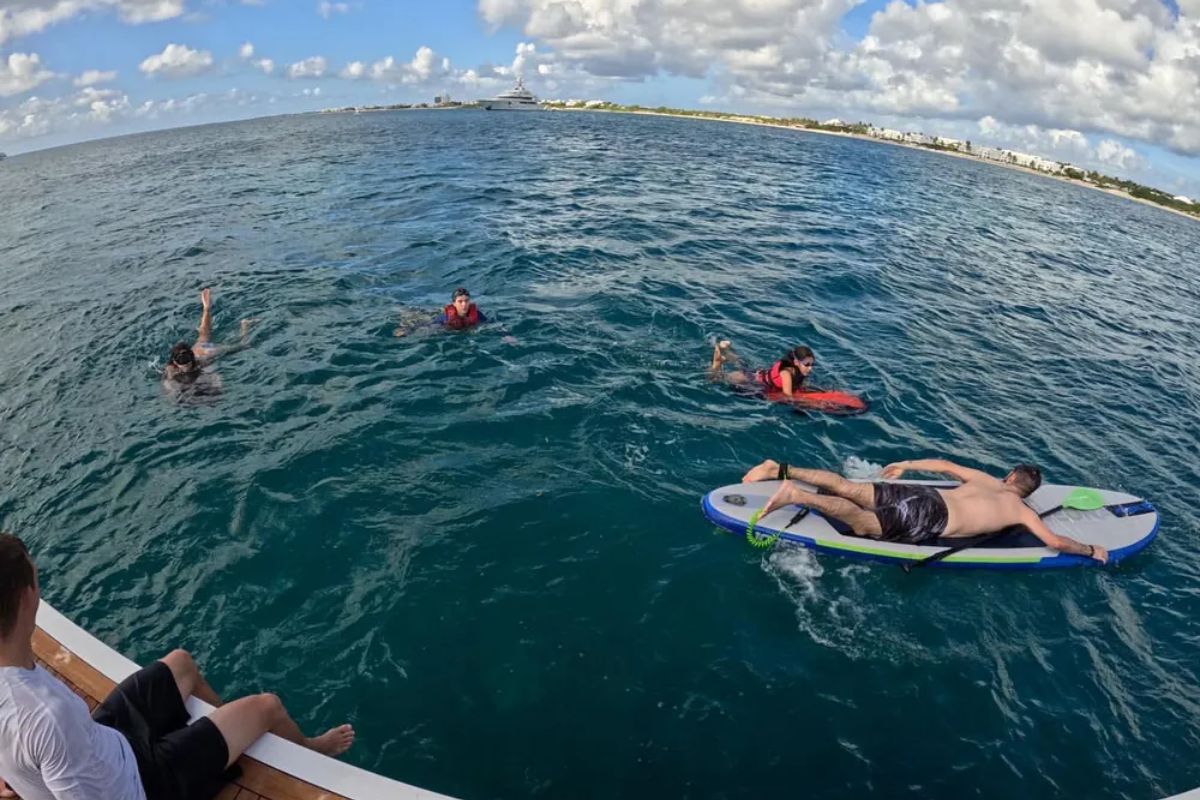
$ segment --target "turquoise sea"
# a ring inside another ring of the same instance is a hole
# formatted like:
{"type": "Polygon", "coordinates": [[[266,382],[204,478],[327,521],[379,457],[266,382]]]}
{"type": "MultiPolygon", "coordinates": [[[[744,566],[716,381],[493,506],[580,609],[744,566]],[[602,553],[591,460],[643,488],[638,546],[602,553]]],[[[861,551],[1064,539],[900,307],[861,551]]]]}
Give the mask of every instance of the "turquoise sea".
{"type": "Polygon", "coordinates": [[[835,137],[700,121],[581,113],[504,115],[465,111],[283,117],[120,138],[12,157],[0,169],[0,526],[24,536],[40,562],[46,599],[126,655],[145,662],[176,646],[191,648],[224,694],[276,689],[308,729],[352,720],[360,734],[350,762],[460,798],[1154,798],[1200,785],[1200,360],[1200,223],[1061,182],[931,153],[835,137]],[[998,471],[1022,460],[1043,464],[1048,480],[1121,489],[1149,498],[1163,511],[1159,540],[1119,568],[1020,573],[903,571],[794,550],[756,551],[704,521],[698,499],[767,456],[864,475],[895,459],[935,455],[998,471]],[[760,364],[803,342],[817,351],[816,383],[865,392],[873,410],[856,419],[798,415],[705,382],[713,336],[728,337],[760,364]],[[217,363],[226,393],[215,404],[179,405],[162,396],[157,375],[172,343],[193,338],[202,286],[214,287],[217,338],[234,338],[240,317],[260,317],[251,348],[217,363]],[[460,283],[504,327],[393,338],[398,318],[436,312],[460,283]]]}

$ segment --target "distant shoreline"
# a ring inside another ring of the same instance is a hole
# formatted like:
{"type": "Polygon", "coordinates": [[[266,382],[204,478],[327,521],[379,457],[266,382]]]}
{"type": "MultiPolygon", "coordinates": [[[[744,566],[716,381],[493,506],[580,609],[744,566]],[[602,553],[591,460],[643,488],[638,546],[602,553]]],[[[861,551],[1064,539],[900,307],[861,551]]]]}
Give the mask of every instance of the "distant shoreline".
{"type": "Polygon", "coordinates": [[[717,116],[678,114],[648,110],[559,107],[547,107],[552,111],[642,115],[749,125],[848,138],[894,146],[969,160],[977,163],[1014,170],[1038,177],[1052,179],[1091,190],[1097,191],[1171,213],[1199,223],[1200,217],[1171,207],[1133,196],[1118,189],[1104,187],[1064,175],[1051,174],[1019,165],[987,159],[962,152],[946,149],[938,149],[854,133],[774,123],[749,117],[735,116],[717,116]]]}

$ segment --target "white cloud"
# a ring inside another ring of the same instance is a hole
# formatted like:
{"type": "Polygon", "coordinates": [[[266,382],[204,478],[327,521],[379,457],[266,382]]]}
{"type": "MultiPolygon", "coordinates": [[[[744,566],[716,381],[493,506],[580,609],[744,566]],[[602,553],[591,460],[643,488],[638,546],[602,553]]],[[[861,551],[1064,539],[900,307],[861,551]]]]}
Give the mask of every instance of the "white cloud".
{"type": "Polygon", "coordinates": [[[738,3],[721,0],[647,0],[638,4],[627,0],[578,0],[567,4],[557,0],[479,0],[479,12],[491,26],[518,25],[526,36],[550,45],[562,59],[578,64],[592,75],[637,79],[664,72],[699,78],[709,74],[710,69],[738,68],[749,63],[756,70],[781,69],[789,60],[793,71],[819,65],[821,54],[829,50],[844,15],[862,0],[747,0],[738,3]]]}
{"type": "Polygon", "coordinates": [[[148,76],[161,75],[168,78],[183,78],[197,75],[209,70],[213,64],[212,52],[192,49],[184,45],[171,43],[167,45],[162,53],[150,56],[141,62],[139,69],[148,76]]]}
{"type": "Polygon", "coordinates": [[[288,77],[294,79],[320,78],[325,74],[327,67],[327,62],[325,58],[320,56],[314,56],[292,64],[288,68],[288,77]]]}
{"type": "Polygon", "coordinates": [[[962,114],[985,112],[1011,123],[1029,123],[1045,127],[1105,132],[1165,145],[1181,152],[1200,152],[1200,16],[1173,18],[1160,3],[1135,0],[1049,0],[1027,5],[1008,5],[995,0],[950,0],[913,7],[894,2],[873,18],[870,31],[873,48],[859,48],[851,57],[886,79],[873,81],[867,91],[886,98],[897,86],[921,79],[954,97],[962,114]]]}
{"type": "Polygon", "coordinates": [[[1144,167],[1146,162],[1132,149],[1113,140],[1105,139],[1098,144],[1096,150],[1096,160],[1104,164],[1110,165],[1122,171],[1128,171],[1144,167]]]}
{"type": "Polygon", "coordinates": [[[248,41],[239,46],[239,58],[243,61],[248,62],[250,66],[261,71],[265,74],[269,75],[273,73],[275,65],[272,59],[267,58],[253,59],[256,51],[254,45],[248,41]]]}
{"type": "Polygon", "coordinates": [[[119,0],[115,4],[122,20],[134,24],[166,20],[180,16],[184,10],[184,0],[119,0]]]}
{"type": "MultiPolygon", "coordinates": [[[[795,113],[819,107],[847,115],[886,115],[973,120],[988,114],[1011,125],[1102,133],[1159,144],[1181,153],[1200,155],[1200,1],[1179,1],[1177,16],[1163,0],[940,0],[916,3],[894,0],[872,16],[867,34],[861,42],[846,42],[841,21],[861,0],[577,0],[478,0],[478,12],[491,27],[513,25],[553,54],[548,63],[595,76],[639,80],[664,73],[710,79],[714,84],[713,101],[778,107],[795,113]]],[[[524,67],[520,50],[513,68],[524,67]]]]}
{"type": "Polygon", "coordinates": [[[367,73],[367,67],[365,63],[360,61],[349,62],[340,72],[338,76],[345,79],[349,79],[353,80],[365,77],[367,73]]]}
{"type": "Polygon", "coordinates": [[[449,90],[483,94],[510,86],[515,75],[538,78],[540,88],[554,89],[560,79],[571,80],[576,85],[593,85],[609,82],[600,81],[556,60],[553,53],[539,51],[533,43],[522,43],[517,46],[513,62],[509,65],[484,65],[469,69],[454,68],[449,58],[441,56],[428,46],[420,46],[410,60],[401,60],[391,55],[371,63],[360,61],[347,62],[337,73],[338,77],[347,80],[369,80],[394,87],[407,87],[414,92],[449,90]]]}
{"type": "Polygon", "coordinates": [[[113,81],[117,75],[117,71],[103,71],[91,69],[84,72],[79,76],[73,82],[76,87],[85,87],[113,81]]]}
{"type": "Polygon", "coordinates": [[[32,138],[46,133],[50,128],[50,112],[56,101],[46,101],[34,95],[15,107],[0,110],[0,135],[15,139],[32,138]]]}
{"type": "Polygon", "coordinates": [[[317,6],[317,13],[326,20],[335,14],[347,14],[351,9],[349,4],[345,2],[330,2],[327,0],[321,0],[317,6]]]}
{"type": "Polygon", "coordinates": [[[1146,169],[1149,165],[1134,149],[1113,139],[1104,139],[1093,145],[1085,134],[1077,130],[1044,128],[1031,124],[1020,126],[1007,125],[990,116],[979,119],[974,133],[960,129],[956,132],[959,137],[969,139],[976,143],[1008,148],[1105,172],[1118,171],[1126,174],[1146,169]]]}
{"type": "Polygon", "coordinates": [[[0,58],[0,96],[10,96],[30,91],[56,75],[52,72],[44,69],[37,54],[11,53],[6,60],[0,58]]]}
{"type": "MultiPolygon", "coordinates": [[[[392,85],[425,83],[431,80],[451,76],[452,71],[449,59],[438,57],[432,49],[426,46],[421,46],[409,62],[401,62],[389,56],[372,64],[368,74],[371,79],[392,85]]],[[[358,62],[352,62],[346,69],[358,70],[358,62]]]]}
{"type": "Polygon", "coordinates": [[[257,95],[234,88],[218,94],[206,92],[195,93],[181,98],[170,98],[158,101],[145,101],[126,115],[131,118],[157,120],[183,115],[193,115],[213,109],[235,107],[242,108],[256,104],[261,100],[257,95]]]}
{"type": "Polygon", "coordinates": [[[50,99],[33,96],[14,107],[0,110],[0,136],[15,140],[34,138],[55,131],[82,129],[106,124],[129,113],[131,109],[128,96],[119,90],[85,87],[75,94],[50,99]]]}
{"type": "Polygon", "coordinates": [[[128,110],[130,106],[128,96],[118,90],[103,90],[92,87],[85,87],[73,100],[74,106],[88,108],[88,114],[96,121],[103,123],[109,122],[114,115],[122,113],[128,110]]]}
{"type": "Polygon", "coordinates": [[[192,112],[209,101],[211,95],[205,92],[201,92],[181,98],[170,98],[160,101],[146,101],[134,111],[136,116],[145,117],[156,119],[166,114],[188,113],[192,112]]]}
{"type": "Polygon", "coordinates": [[[51,26],[92,10],[114,10],[123,22],[138,24],[175,18],[183,14],[185,0],[9,0],[0,10],[0,44],[12,39],[40,32],[51,26]]]}

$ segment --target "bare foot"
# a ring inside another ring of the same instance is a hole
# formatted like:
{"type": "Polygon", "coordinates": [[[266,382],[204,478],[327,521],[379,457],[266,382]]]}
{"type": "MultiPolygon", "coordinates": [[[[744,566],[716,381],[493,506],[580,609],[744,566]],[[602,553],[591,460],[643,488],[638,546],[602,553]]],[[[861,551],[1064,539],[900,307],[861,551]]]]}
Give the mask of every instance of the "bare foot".
{"type": "Polygon", "coordinates": [[[722,340],[717,344],[717,348],[721,351],[729,350],[732,346],[730,340],[722,340]]]}
{"type": "Polygon", "coordinates": [[[201,298],[202,305],[205,310],[209,310],[211,307],[211,289],[206,287],[207,288],[202,289],[201,298]]]}
{"type": "Polygon", "coordinates": [[[351,725],[344,724],[331,729],[317,737],[307,739],[305,744],[308,748],[328,756],[335,757],[340,755],[347,751],[353,743],[355,738],[355,733],[351,725]]]}
{"type": "Polygon", "coordinates": [[[241,321],[240,335],[244,338],[248,333],[251,327],[261,321],[257,318],[246,318],[241,321]]]}
{"type": "Polygon", "coordinates": [[[746,483],[758,481],[777,479],[779,472],[779,463],[773,460],[768,459],[750,470],[742,477],[741,482],[746,483]]]}
{"type": "Polygon", "coordinates": [[[760,519],[778,509],[791,504],[803,504],[804,494],[793,481],[785,481],[777,491],[768,501],[760,515],[760,519]]]}

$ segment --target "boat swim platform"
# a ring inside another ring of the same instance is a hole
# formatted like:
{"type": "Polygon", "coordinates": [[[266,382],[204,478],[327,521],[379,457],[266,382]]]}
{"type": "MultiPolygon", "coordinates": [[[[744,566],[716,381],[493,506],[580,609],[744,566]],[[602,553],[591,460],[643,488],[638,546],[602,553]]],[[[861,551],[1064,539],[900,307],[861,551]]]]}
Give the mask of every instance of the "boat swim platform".
{"type": "MultiPolygon", "coordinates": [[[[217,800],[407,800],[453,800],[446,796],[396,781],[312,751],[271,734],[266,734],[246,751],[237,763],[242,775],[225,786],[216,796],[217,800]]],[[[138,670],[139,666],[74,624],[42,599],[39,609],[33,642],[36,661],[65,684],[94,710],[119,682],[138,670]]],[[[194,720],[211,713],[213,707],[192,697],[186,705],[194,720]]]]}

